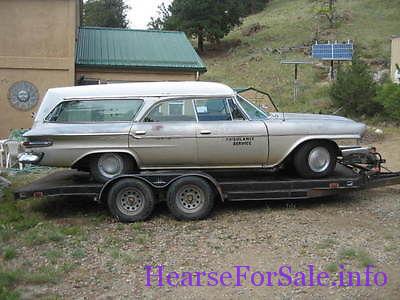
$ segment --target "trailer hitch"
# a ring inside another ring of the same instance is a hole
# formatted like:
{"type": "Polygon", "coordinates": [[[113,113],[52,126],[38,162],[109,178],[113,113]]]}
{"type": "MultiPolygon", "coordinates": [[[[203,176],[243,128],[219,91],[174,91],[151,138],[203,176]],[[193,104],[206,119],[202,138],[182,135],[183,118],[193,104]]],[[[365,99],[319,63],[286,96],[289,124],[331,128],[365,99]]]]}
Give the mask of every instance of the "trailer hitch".
{"type": "Polygon", "coordinates": [[[379,152],[378,153],[376,147],[372,147],[370,148],[356,148],[342,151],[343,157],[338,161],[342,164],[350,167],[353,169],[357,169],[363,172],[364,174],[369,175],[379,173],[381,173],[382,169],[382,164],[386,163],[386,161],[379,152]]]}

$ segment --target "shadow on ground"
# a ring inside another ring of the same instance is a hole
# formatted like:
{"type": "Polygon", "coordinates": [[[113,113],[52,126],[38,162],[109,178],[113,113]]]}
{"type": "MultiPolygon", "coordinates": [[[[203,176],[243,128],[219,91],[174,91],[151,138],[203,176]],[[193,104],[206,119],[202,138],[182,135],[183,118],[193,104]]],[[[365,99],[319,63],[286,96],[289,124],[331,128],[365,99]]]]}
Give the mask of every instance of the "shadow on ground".
{"type": "MultiPolygon", "coordinates": [[[[215,206],[212,216],[221,216],[237,212],[249,212],[261,210],[267,208],[271,210],[293,209],[300,210],[318,208],[322,206],[327,207],[340,207],[357,204],[363,198],[360,193],[347,193],[349,194],[317,198],[313,199],[295,200],[263,201],[219,202],[215,206]]],[[[111,217],[105,204],[96,203],[92,198],[82,197],[65,197],[42,199],[32,205],[33,211],[41,214],[45,217],[51,219],[63,218],[82,217],[86,216],[93,217],[99,217],[106,218],[111,217]]],[[[169,212],[165,202],[159,202],[156,206],[151,218],[155,218],[164,217],[173,218],[169,212]]]]}

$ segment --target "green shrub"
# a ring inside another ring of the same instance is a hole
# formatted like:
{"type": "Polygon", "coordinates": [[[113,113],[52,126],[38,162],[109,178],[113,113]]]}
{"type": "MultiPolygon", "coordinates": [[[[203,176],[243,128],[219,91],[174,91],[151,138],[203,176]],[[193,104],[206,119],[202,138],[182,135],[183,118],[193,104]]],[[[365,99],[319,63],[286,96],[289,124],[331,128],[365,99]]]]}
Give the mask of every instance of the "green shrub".
{"type": "Polygon", "coordinates": [[[11,246],[6,246],[2,251],[2,253],[4,260],[9,260],[13,259],[17,256],[17,252],[15,248],[11,246]]]}
{"type": "Polygon", "coordinates": [[[15,285],[19,282],[21,275],[19,271],[8,271],[1,269],[0,270],[0,299],[19,299],[19,293],[15,291],[14,290],[15,285]]]}
{"type": "Polygon", "coordinates": [[[330,95],[335,105],[339,106],[347,115],[354,116],[373,116],[382,111],[382,105],[375,100],[377,89],[377,85],[373,80],[372,74],[368,65],[361,60],[358,55],[354,55],[352,64],[346,67],[338,68],[337,79],[332,85],[330,91],[330,95]]]}
{"type": "Polygon", "coordinates": [[[400,85],[394,83],[388,82],[390,83],[386,83],[379,87],[376,98],[376,101],[383,105],[384,109],[384,115],[389,118],[395,121],[400,121],[400,85]]]}

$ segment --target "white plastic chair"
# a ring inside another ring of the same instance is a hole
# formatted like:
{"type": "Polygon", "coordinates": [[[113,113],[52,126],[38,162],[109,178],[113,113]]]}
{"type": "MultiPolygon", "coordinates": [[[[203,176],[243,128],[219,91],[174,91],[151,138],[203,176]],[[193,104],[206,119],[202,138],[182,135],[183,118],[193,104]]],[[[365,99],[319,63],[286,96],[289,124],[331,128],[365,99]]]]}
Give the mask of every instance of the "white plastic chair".
{"type": "Polygon", "coordinates": [[[21,152],[21,142],[14,140],[9,140],[3,143],[6,155],[6,168],[10,168],[14,166],[14,165],[18,163],[20,171],[21,170],[22,170],[23,166],[22,164],[18,162],[18,156],[21,152]]]}
{"type": "Polygon", "coordinates": [[[7,141],[5,140],[0,140],[0,168],[4,168],[5,164],[4,166],[6,155],[5,149],[4,147],[4,143],[7,141]]]}

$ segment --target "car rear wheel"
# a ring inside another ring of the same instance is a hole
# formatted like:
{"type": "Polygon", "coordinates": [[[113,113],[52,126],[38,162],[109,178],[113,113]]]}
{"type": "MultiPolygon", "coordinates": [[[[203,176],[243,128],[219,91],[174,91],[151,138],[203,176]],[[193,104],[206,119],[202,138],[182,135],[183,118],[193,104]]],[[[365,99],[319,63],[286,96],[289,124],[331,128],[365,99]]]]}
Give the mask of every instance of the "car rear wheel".
{"type": "Polygon", "coordinates": [[[94,179],[98,182],[103,183],[117,176],[122,174],[126,174],[132,172],[134,168],[133,160],[125,155],[117,153],[105,153],[93,158],[90,163],[90,167],[91,173],[94,179]]]}
{"type": "Polygon", "coordinates": [[[301,177],[310,179],[317,178],[322,178],[328,176],[332,173],[335,168],[337,159],[336,152],[334,148],[331,144],[323,142],[317,141],[310,141],[300,146],[300,147],[296,152],[294,156],[294,166],[297,172],[301,177]]]}
{"type": "Polygon", "coordinates": [[[167,197],[167,205],[172,214],[178,219],[183,220],[194,220],[206,218],[211,213],[215,200],[215,195],[214,191],[206,180],[195,176],[187,176],[189,177],[184,177],[172,183],[168,190],[167,197]]]}
{"type": "Polygon", "coordinates": [[[123,222],[133,222],[147,219],[151,214],[154,208],[155,202],[154,194],[151,188],[145,183],[136,179],[123,179],[113,185],[109,191],[107,204],[112,215],[120,221],[123,222]]]}

